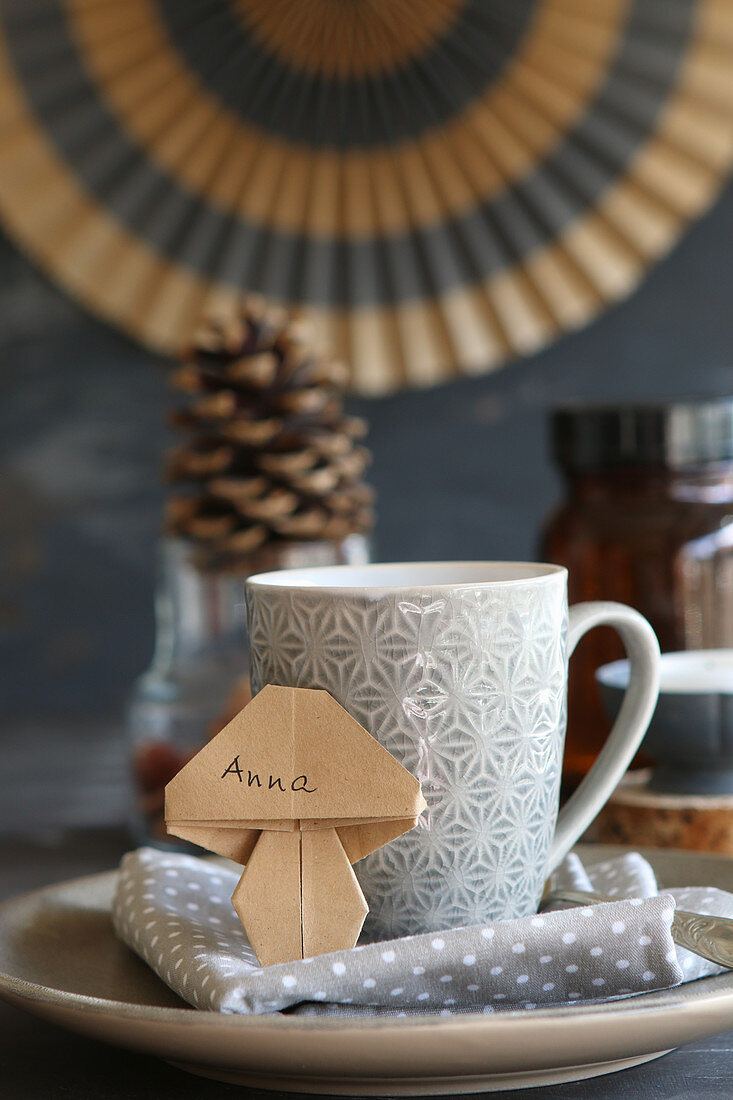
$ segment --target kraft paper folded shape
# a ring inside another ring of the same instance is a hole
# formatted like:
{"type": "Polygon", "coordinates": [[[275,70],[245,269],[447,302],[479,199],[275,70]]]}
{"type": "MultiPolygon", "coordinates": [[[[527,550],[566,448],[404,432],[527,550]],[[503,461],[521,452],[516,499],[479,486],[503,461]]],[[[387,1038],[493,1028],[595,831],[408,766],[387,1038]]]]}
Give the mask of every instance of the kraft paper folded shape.
{"type": "Polygon", "coordinates": [[[166,825],[170,833],[247,866],[230,900],[262,966],[349,948],[355,944],[369,908],[350,865],[414,827],[425,805],[418,781],[324,690],[267,686],[182,769],[166,788],[166,825]]]}

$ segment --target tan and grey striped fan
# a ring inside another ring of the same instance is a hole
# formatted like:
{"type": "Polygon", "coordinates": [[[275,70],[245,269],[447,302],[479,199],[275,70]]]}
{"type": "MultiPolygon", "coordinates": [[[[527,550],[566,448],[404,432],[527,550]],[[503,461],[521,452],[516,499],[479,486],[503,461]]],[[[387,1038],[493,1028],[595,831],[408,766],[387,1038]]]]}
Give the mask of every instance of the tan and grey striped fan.
{"type": "Polygon", "coordinates": [[[721,0],[0,0],[0,210],[11,233],[65,286],[89,306],[157,349],[178,349],[204,309],[245,289],[310,313],[323,340],[352,365],[354,390],[375,393],[486,371],[546,343],[628,292],[685,225],[711,201],[733,158],[733,2],[721,0]]]}

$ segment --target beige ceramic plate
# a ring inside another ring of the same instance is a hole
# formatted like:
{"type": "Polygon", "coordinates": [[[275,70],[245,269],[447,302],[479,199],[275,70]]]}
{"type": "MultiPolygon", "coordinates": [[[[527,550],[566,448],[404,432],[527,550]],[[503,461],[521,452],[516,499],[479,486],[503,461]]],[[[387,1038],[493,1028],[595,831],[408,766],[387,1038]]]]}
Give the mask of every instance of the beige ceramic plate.
{"type": "MultiPolygon", "coordinates": [[[[157,1056],[197,1073],[258,1087],[323,1094],[422,1095],[507,1089],[575,1080],[639,1064],[683,1043],[733,1027],[733,973],[703,980],[667,992],[644,995],[614,1004],[435,1018],[330,1020],[312,1018],[223,1016],[186,1007],[137,957],[114,938],[108,911],[116,875],[109,872],[51,887],[0,905],[0,995],[9,1002],[80,1033],[157,1056]]],[[[658,851],[648,854],[664,885],[713,885],[733,891],[733,859],[658,851]]]]}

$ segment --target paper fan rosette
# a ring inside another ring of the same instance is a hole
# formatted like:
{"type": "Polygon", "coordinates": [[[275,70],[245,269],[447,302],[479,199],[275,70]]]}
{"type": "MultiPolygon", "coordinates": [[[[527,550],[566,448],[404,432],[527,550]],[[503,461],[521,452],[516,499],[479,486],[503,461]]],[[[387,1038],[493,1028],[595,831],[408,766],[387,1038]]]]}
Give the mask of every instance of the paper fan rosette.
{"type": "Polygon", "coordinates": [[[0,211],[9,230],[56,279],[93,309],[159,350],[177,350],[202,312],[247,290],[311,315],[320,339],[351,364],[353,389],[372,394],[484,372],[579,325],[628,291],[715,195],[733,155],[733,4],[726,0],[266,0],[0,0],[0,211]]]}

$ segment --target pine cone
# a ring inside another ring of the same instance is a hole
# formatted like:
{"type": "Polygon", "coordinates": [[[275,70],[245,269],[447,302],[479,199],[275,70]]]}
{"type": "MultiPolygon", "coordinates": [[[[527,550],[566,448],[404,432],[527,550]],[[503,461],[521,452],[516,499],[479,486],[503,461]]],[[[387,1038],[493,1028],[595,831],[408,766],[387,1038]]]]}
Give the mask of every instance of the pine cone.
{"type": "Polygon", "coordinates": [[[173,386],[188,398],[171,420],[185,435],[185,442],[167,455],[167,479],[186,486],[168,501],[166,531],[194,541],[200,546],[199,561],[203,568],[236,569],[244,558],[270,541],[337,540],[371,528],[373,492],[361,479],[371,456],[358,442],[366,433],[365,421],[344,414],[342,396],[348,376],[344,365],[311,352],[303,324],[268,310],[257,300],[247,300],[230,317],[205,322],[183,364],[172,376],[173,386]]]}

